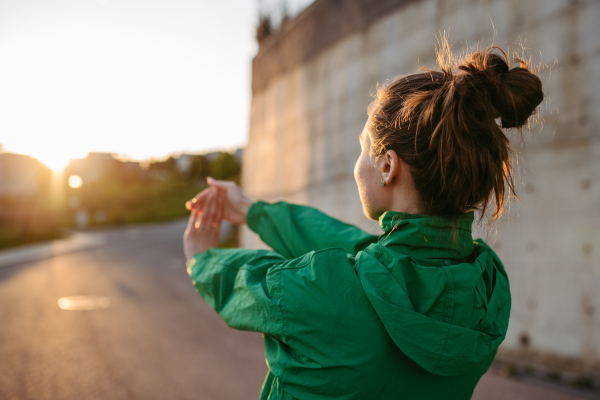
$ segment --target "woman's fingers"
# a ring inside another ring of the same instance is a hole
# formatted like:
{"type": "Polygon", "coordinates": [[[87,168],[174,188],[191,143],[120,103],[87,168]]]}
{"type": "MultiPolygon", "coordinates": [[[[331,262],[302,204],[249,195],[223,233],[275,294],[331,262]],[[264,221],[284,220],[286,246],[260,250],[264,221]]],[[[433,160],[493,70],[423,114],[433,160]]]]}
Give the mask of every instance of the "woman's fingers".
{"type": "Polygon", "coordinates": [[[236,190],[240,190],[238,186],[235,182],[219,180],[214,179],[209,177],[207,181],[210,187],[221,192],[226,198],[228,197],[230,201],[234,199],[236,190]]]}
{"type": "Polygon", "coordinates": [[[202,209],[202,214],[200,220],[200,226],[204,232],[206,229],[212,229],[214,222],[217,210],[217,206],[216,201],[217,196],[215,192],[211,191],[207,196],[204,202],[204,206],[202,209]]]}
{"type": "Polygon", "coordinates": [[[213,224],[214,224],[211,233],[212,235],[211,240],[211,244],[213,247],[217,247],[219,243],[221,225],[223,213],[223,200],[222,196],[218,195],[216,197],[216,203],[217,207],[213,224]]]}
{"type": "Polygon", "coordinates": [[[191,231],[193,229],[197,229],[198,220],[199,218],[199,214],[201,214],[201,211],[197,209],[193,209],[190,214],[189,221],[188,219],[187,231],[191,231]]]}
{"type": "MultiPolygon", "coordinates": [[[[207,181],[210,186],[208,190],[212,190],[217,194],[222,197],[223,213],[221,218],[235,224],[241,224],[246,223],[247,214],[250,207],[254,202],[247,197],[242,191],[240,187],[234,182],[217,180],[209,177],[207,181]]],[[[186,207],[189,209],[197,207],[203,209],[208,193],[204,190],[190,202],[186,203],[186,207]]]]}
{"type": "Polygon", "coordinates": [[[209,189],[206,189],[199,193],[193,198],[185,203],[185,207],[189,210],[200,207],[207,195],[209,189]]]}
{"type": "Polygon", "coordinates": [[[190,215],[188,222],[187,229],[188,231],[191,230],[195,223],[195,216],[196,212],[195,210],[191,212],[190,215]]]}
{"type": "Polygon", "coordinates": [[[206,188],[208,189],[205,189],[199,193],[192,199],[185,203],[186,209],[190,210],[194,208],[198,208],[202,209],[203,204],[209,194],[210,193],[215,191],[217,189],[210,188],[206,188]]]}
{"type": "Polygon", "coordinates": [[[218,180],[215,179],[210,177],[207,177],[207,181],[210,186],[224,190],[225,190],[229,187],[235,186],[235,183],[230,181],[218,180]]]}
{"type": "Polygon", "coordinates": [[[223,214],[224,202],[223,196],[222,196],[218,194],[216,196],[216,205],[217,207],[214,221],[215,227],[220,228],[221,223],[223,218],[223,214]]]}
{"type": "Polygon", "coordinates": [[[218,247],[219,241],[221,222],[223,215],[223,200],[215,188],[203,195],[202,199],[203,203],[203,208],[197,207],[192,208],[186,231],[184,234],[184,252],[188,260],[199,252],[204,252],[211,248],[218,247]]]}

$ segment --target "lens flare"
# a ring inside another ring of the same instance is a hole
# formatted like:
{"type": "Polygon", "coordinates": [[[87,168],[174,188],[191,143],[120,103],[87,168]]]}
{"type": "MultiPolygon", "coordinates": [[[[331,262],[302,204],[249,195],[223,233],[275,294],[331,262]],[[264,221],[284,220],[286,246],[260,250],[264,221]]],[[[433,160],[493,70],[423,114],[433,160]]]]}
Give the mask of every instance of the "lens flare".
{"type": "Polygon", "coordinates": [[[77,175],[71,175],[68,179],[68,183],[69,187],[76,189],[81,187],[83,185],[83,181],[81,177],[77,175]]]}

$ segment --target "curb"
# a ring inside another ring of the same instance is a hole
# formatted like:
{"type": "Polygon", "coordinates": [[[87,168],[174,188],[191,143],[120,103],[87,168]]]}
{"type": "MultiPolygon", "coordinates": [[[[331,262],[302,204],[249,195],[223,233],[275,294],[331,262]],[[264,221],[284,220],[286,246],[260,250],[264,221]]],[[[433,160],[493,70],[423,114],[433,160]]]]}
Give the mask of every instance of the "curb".
{"type": "Polygon", "coordinates": [[[0,251],[0,268],[40,260],[99,246],[103,245],[106,242],[104,234],[99,234],[81,233],[79,232],[66,239],[61,239],[45,243],[23,246],[15,249],[11,249],[0,251]]]}

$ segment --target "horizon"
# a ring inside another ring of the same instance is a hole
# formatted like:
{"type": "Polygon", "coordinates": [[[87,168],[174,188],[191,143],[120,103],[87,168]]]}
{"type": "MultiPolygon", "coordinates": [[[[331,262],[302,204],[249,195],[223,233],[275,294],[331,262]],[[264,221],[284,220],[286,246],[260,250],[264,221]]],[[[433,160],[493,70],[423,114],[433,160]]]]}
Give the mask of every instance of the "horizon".
{"type": "Polygon", "coordinates": [[[208,149],[197,152],[181,152],[171,153],[161,157],[152,157],[144,159],[134,159],[125,155],[109,152],[90,151],[82,157],[69,159],[67,164],[58,168],[53,168],[45,163],[41,160],[31,155],[8,151],[4,151],[0,145],[0,155],[13,155],[31,158],[42,164],[49,169],[56,173],[61,173],[69,166],[72,161],[88,159],[91,154],[106,155],[110,155],[114,159],[121,162],[133,162],[142,165],[164,162],[170,158],[178,159],[179,157],[184,155],[195,156],[206,156],[215,153],[228,153],[234,155],[239,150],[243,150],[246,148],[242,146],[238,147],[224,148],[208,149]]]}
{"type": "MultiPolygon", "coordinates": [[[[5,60],[0,67],[0,105],[5,113],[0,125],[0,152],[28,155],[39,160],[53,170],[63,169],[71,159],[82,159],[89,152],[104,152],[118,155],[119,159],[140,161],[159,160],[184,153],[195,154],[244,148],[248,139],[251,94],[251,62],[258,49],[254,34],[260,6],[256,1],[236,0],[219,3],[189,0],[164,1],[160,0],[25,0],[0,4],[0,48],[5,60]]],[[[296,11],[313,0],[296,0],[291,4],[296,11]]]]}

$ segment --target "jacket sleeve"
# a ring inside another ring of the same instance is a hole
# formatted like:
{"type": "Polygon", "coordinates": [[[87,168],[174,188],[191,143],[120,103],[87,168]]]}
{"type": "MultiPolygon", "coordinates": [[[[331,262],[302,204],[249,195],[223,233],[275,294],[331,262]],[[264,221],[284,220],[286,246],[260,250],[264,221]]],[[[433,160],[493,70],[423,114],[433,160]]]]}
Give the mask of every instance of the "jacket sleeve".
{"type": "Polygon", "coordinates": [[[267,273],[282,264],[293,262],[272,251],[262,250],[228,249],[211,249],[206,252],[198,253],[187,262],[187,269],[198,292],[229,326],[236,329],[261,332],[272,335],[283,341],[282,315],[276,278],[267,273]]]}
{"type": "Polygon", "coordinates": [[[327,215],[312,207],[289,204],[285,202],[271,204],[260,201],[252,205],[247,216],[248,227],[259,235],[261,239],[275,251],[287,258],[294,258],[309,252],[333,247],[342,249],[349,254],[355,254],[377,240],[378,236],[370,234],[352,225],[344,223],[327,215]]]}

